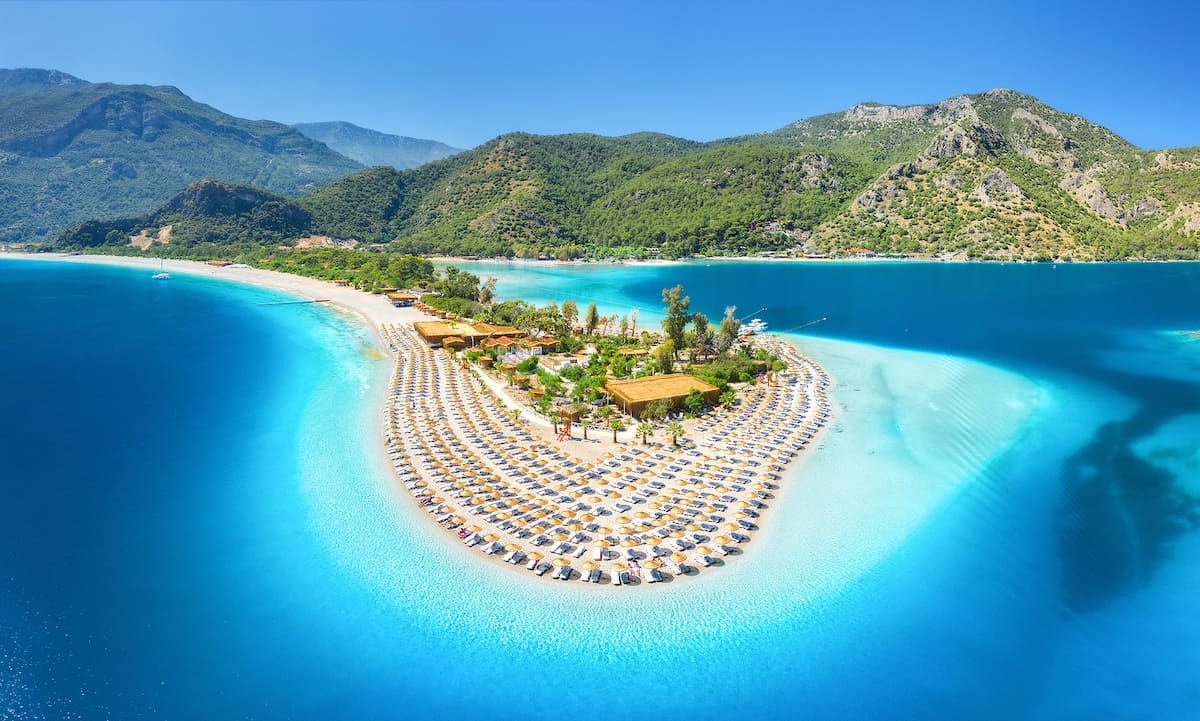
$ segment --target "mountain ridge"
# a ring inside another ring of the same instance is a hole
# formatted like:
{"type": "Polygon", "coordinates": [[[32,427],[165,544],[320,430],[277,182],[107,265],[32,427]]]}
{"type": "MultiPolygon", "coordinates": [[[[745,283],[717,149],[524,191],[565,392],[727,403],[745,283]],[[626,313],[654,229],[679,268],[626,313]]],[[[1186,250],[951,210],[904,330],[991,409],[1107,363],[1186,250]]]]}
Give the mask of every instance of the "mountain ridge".
{"type": "Polygon", "coordinates": [[[366,166],[390,166],[399,170],[416,167],[463,151],[438,141],[390,134],[366,128],[344,121],[311,122],[291,125],[307,137],[326,144],[335,151],[366,166]]]}
{"type": "Polygon", "coordinates": [[[927,255],[946,258],[1099,260],[1133,258],[1196,257],[1200,239],[1200,150],[1145,151],[1085,118],[1051,108],[1034,97],[1003,88],[934,102],[907,106],[861,103],[839,112],[805,118],[773,131],[703,143],[650,132],[613,137],[581,133],[547,136],[512,132],[452,156],[406,171],[361,171],[306,195],[295,203],[312,214],[312,231],[333,238],[381,245],[400,252],[543,257],[738,254],[768,250],[825,255],[863,248],[881,254],[927,255]]]}
{"type": "Polygon", "coordinates": [[[46,239],[87,218],[135,215],[153,210],[193,181],[210,176],[233,182],[254,184],[286,195],[298,195],[350,173],[362,166],[279,122],[240,119],[195,101],[173,86],[123,85],[89,82],[55,70],[20,69],[0,71],[0,241],[46,239]]]}

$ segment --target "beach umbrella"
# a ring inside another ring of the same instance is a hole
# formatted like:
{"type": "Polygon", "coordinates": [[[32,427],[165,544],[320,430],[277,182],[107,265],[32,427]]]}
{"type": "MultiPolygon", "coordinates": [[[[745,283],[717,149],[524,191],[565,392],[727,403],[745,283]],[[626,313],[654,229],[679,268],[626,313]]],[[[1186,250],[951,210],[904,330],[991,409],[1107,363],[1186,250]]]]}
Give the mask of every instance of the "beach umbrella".
{"type": "Polygon", "coordinates": [[[698,554],[705,555],[709,555],[713,552],[712,549],[706,546],[701,546],[696,549],[698,554]]]}
{"type": "Polygon", "coordinates": [[[604,535],[608,535],[613,532],[611,527],[603,526],[598,527],[598,532],[604,535]]]}
{"type": "Polygon", "coordinates": [[[694,523],[689,523],[685,525],[685,530],[694,532],[699,530],[699,526],[694,523]]]}
{"type": "Polygon", "coordinates": [[[589,523],[595,520],[596,516],[590,513],[587,513],[579,518],[584,522],[589,523]]]}
{"type": "Polygon", "coordinates": [[[639,533],[644,533],[649,531],[649,525],[642,524],[634,527],[634,532],[639,533]]]}
{"type": "Polygon", "coordinates": [[[660,527],[665,525],[666,521],[662,518],[655,518],[650,521],[650,525],[654,527],[660,527]]]}
{"type": "Polygon", "coordinates": [[[565,541],[569,537],[567,533],[559,532],[561,533],[555,533],[553,536],[554,539],[560,541],[565,541]]]}
{"type": "Polygon", "coordinates": [[[614,491],[610,491],[607,495],[608,498],[620,498],[621,496],[620,492],[614,491]]]}
{"type": "Polygon", "coordinates": [[[608,541],[603,539],[600,539],[595,541],[594,545],[598,547],[603,548],[607,547],[610,545],[608,541]]]}
{"type": "Polygon", "coordinates": [[[471,504],[475,506],[480,506],[486,503],[487,499],[481,496],[477,496],[471,499],[471,504]]]}
{"type": "Polygon", "coordinates": [[[670,558],[671,561],[677,563],[681,563],[686,560],[686,556],[682,553],[676,552],[671,555],[670,558]]]}
{"type": "Polygon", "coordinates": [[[662,566],[662,562],[656,559],[647,560],[647,561],[641,565],[645,568],[652,569],[659,568],[662,566]]]}
{"type": "Polygon", "coordinates": [[[714,538],[713,540],[716,544],[722,545],[730,543],[732,539],[729,536],[723,535],[714,538]]]}
{"type": "Polygon", "coordinates": [[[619,573],[627,570],[629,566],[625,563],[621,562],[617,562],[612,565],[613,571],[619,573]]]}
{"type": "Polygon", "coordinates": [[[597,568],[599,564],[593,561],[587,561],[582,564],[582,569],[589,572],[597,568]]]}
{"type": "Polygon", "coordinates": [[[594,495],[589,498],[589,502],[594,504],[602,502],[603,498],[599,496],[594,495]]]}
{"type": "Polygon", "coordinates": [[[627,524],[631,522],[631,519],[627,516],[622,515],[616,518],[616,522],[619,524],[627,524]]]}
{"type": "Polygon", "coordinates": [[[634,514],[635,518],[644,519],[651,517],[647,512],[643,511],[639,511],[634,514]]]}
{"type": "Polygon", "coordinates": [[[535,561],[540,560],[544,558],[544,554],[539,552],[535,551],[527,554],[527,558],[535,561]]]}
{"type": "Polygon", "coordinates": [[[501,511],[497,517],[500,520],[507,520],[511,518],[512,514],[506,511],[501,511]]]}
{"type": "Polygon", "coordinates": [[[461,525],[465,519],[461,516],[455,516],[451,517],[450,522],[456,525],[461,525]]]}
{"type": "Polygon", "coordinates": [[[673,530],[667,535],[671,538],[682,538],[684,534],[682,531],[673,530]]]}
{"type": "Polygon", "coordinates": [[[645,544],[652,546],[661,544],[664,540],[658,536],[649,536],[644,539],[645,544]]]}
{"type": "Polygon", "coordinates": [[[570,565],[570,562],[568,559],[559,557],[552,561],[553,565],[561,567],[570,565]]]}
{"type": "Polygon", "coordinates": [[[617,532],[623,535],[628,535],[634,532],[631,527],[627,525],[618,527],[617,532]]]}
{"type": "Polygon", "coordinates": [[[532,514],[533,518],[540,519],[545,517],[548,515],[546,511],[538,509],[540,510],[535,510],[532,514]]]}
{"type": "Polygon", "coordinates": [[[466,530],[471,533],[475,533],[480,531],[483,529],[478,525],[473,524],[467,527],[466,530]]]}
{"type": "Polygon", "coordinates": [[[726,523],[724,526],[725,529],[731,531],[736,531],[741,528],[738,524],[734,523],[726,523]]]}
{"type": "Polygon", "coordinates": [[[498,540],[499,536],[494,533],[489,533],[483,536],[485,542],[494,542],[498,540]]]}
{"type": "Polygon", "coordinates": [[[510,543],[504,546],[504,550],[508,552],[518,551],[522,548],[521,544],[515,543],[510,543]]]}

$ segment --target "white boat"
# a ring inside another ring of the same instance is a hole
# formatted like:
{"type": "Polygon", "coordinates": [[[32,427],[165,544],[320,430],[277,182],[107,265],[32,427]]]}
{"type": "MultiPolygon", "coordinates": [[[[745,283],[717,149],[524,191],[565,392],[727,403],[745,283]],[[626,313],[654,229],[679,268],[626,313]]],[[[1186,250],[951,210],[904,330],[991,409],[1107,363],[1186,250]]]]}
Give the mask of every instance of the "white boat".
{"type": "Polygon", "coordinates": [[[164,259],[160,258],[160,272],[152,276],[152,279],[157,280],[165,280],[170,278],[170,274],[164,271],[163,264],[163,260],[164,259]]]}
{"type": "Polygon", "coordinates": [[[752,319],[747,323],[742,325],[739,331],[739,335],[748,335],[756,333],[762,333],[766,332],[768,328],[768,324],[764,321],[760,319],[752,319]]]}

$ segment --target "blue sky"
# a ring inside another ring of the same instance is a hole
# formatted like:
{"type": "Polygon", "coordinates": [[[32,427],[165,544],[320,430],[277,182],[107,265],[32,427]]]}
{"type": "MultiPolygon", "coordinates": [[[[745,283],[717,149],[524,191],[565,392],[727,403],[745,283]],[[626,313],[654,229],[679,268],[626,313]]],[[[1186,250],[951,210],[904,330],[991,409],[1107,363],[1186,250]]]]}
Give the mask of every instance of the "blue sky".
{"type": "Polygon", "coordinates": [[[0,67],[49,67],[94,81],[175,85],[193,98],[235,115],[292,122],[340,119],[380,130],[470,147],[506,131],[623,133],[652,130],[703,140],[777,128],[802,117],[840,110],[865,100],[907,105],[1000,86],[1027,92],[1060,109],[1086,116],[1145,148],[1200,145],[1200,55],[1193,50],[1200,13],[1192,3],[949,2],[691,2],[520,2],[507,2],[237,3],[0,3],[0,67]]]}

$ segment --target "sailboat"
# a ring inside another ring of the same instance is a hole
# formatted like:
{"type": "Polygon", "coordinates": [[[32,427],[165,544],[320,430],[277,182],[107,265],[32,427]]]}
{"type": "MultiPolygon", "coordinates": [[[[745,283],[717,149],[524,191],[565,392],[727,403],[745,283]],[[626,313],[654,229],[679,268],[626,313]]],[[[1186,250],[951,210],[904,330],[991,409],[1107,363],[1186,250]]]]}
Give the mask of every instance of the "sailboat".
{"type": "Polygon", "coordinates": [[[157,280],[166,280],[170,278],[170,274],[164,271],[163,264],[163,258],[160,257],[160,272],[152,276],[152,279],[157,280]]]}

